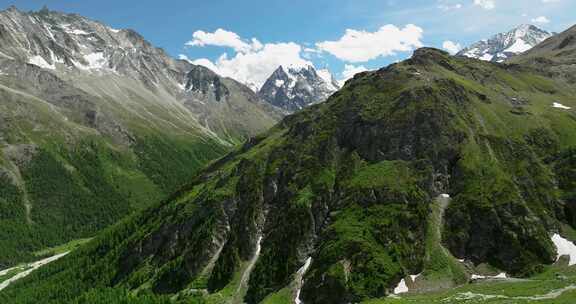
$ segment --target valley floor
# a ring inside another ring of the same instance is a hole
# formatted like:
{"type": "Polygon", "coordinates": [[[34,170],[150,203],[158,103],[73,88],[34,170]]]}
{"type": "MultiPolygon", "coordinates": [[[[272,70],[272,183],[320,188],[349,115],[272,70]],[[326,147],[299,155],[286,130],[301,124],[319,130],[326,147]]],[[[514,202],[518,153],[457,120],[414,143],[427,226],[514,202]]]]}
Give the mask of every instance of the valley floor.
{"type": "Polygon", "coordinates": [[[433,303],[515,303],[542,303],[569,304],[576,302],[576,267],[563,265],[551,266],[543,273],[526,280],[489,280],[472,283],[456,288],[439,292],[422,294],[414,293],[368,301],[364,304],[397,304],[412,303],[416,304],[433,303]]]}

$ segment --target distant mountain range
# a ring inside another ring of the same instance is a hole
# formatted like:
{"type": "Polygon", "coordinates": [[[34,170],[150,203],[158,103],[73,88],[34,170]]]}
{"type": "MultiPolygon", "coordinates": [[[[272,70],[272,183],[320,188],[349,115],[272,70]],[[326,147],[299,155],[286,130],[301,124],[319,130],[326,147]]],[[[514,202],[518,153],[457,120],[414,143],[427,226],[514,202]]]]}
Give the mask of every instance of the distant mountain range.
{"type": "Polygon", "coordinates": [[[495,35],[489,39],[480,41],[460,51],[457,55],[484,60],[485,61],[502,62],[512,57],[525,52],[537,45],[541,42],[554,35],[554,34],[539,28],[533,25],[524,24],[508,32],[495,35]]]}
{"type": "Polygon", "coordinates": [[[312,66],[300,68],[292,67],[286,68],[280,65],[267,80],[257,94],[263,99],[275,106],[283,109],[289,112],[294,112],[302,109],[308,106],[325,100],[333,93],[339,89],[339,85],[332,75],[327,69],[317,70],[312,66]]]}

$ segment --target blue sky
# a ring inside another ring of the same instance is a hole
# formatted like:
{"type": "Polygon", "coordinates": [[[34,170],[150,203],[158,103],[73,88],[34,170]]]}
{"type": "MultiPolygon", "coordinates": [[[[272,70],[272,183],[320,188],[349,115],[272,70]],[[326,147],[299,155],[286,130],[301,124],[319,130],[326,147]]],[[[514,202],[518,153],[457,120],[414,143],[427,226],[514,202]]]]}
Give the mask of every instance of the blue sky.
{"type": "Polygon", "coordinates": [[[39,10],[44,4],[54,10],[77,13],[103,22],[117,28],[131,28],[141,33],[145,38],[174,56],[185,55],[192,61],[209,65],[223,73],[237,73],[241,80],[251,81],[252,74],[267,73],[271,66],[285,59],[289,63],[297,65],[303,62],[311,62],[318,68],[328,67],[337,78],[344,78],[342,74],[347,64],[349,69],[362,67],[375,69],[410,56],[413,48],[423,45],[441,48],[445,41],[451,41],[463,46],[496,33],[508,30],[522,23],[532,23],[551,31],[561,31],[576,23],[576,0],[307,0],[269,0],[155,1],[67,1],[29,0],[7,1],[0,0],[1,6],[5,8],[12,4],[23,10],[39,10]],[[224,53],[228,54],[224,61],[217,61],[224,53]],[[192,37],[197,31],[203,31],[204,35],[192,37]],[[222,28],[218,35],[213,32],[222,28]],[[264,63],[259,68],[259,59],[264,63]]]}

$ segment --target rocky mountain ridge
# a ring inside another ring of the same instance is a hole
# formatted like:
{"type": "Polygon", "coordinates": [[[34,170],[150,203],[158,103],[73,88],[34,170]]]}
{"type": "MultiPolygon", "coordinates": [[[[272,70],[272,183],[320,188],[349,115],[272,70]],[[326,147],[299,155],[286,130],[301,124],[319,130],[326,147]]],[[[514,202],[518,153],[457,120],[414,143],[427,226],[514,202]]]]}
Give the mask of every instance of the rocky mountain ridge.
{"type": "Polygon", "coordinates": [[[508,32],[497,34],[490,38],[473,44],[457,53],[458,56],[464,56],[472,58],[480,59],[485,61],[502,62],[512,57],[525,52],[555,34],[541,29],[533,25],[524,24],[508,32]]]}
{"type": "Polygon", "coordinates": [[[316,70],[312,65],[304,68],[290,67],[286,68],[280,65],[270,76],[259,91],[258,95],[263,99],[275,106],[283,109],[290,113],[304,108],[310,105],[324,101],[333,93],[339,89],[339,85],[328,70],[316,70]]]}

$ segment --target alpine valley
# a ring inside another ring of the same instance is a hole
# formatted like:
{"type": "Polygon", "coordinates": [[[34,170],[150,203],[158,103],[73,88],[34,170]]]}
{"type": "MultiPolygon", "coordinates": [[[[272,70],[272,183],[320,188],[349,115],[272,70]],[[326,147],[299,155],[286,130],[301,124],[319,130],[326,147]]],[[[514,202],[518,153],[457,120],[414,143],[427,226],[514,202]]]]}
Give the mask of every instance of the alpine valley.
{"type": "Polygon", "coordinates": [[[130,30],[117,30],[79,16],[47,11],[24,13],[12,8],[0,14],[1,119],[3,180],[0,186],[1,259],[8,265],[30,258],[35,250],[105,229],[71,252],[30,266],[33,270],[0,291],[0,303],[220,303],[224,304],[471,303],[574,303],[576,299],[576,46],[576,26],[500,62],[457,56],[432,48],[418,48],[409,59],[372,71],[357,74],[340,88],[325,71],[279,67],[257,94],[236,81],[216,75],[208,69],[172,59],[130,30]]]}
{"type": "Polygon", "coordinates": [[[281,116],[281,112],[262,100],[248,88],[232,79],[221,78],[206,68],[168,57],[163,50],[154,47],[133,30],[117,30],[80,16],[44,10],[26,13],[12,7],[0,13],[0,229],[0,268],[38,258],[33,254],[40,249],[61,244],[73,239],[88,237],[132,212],[158,201],[175,191],[189,180],[205,164],[231,150],[234,146],[272,126],[281,116]]]}

